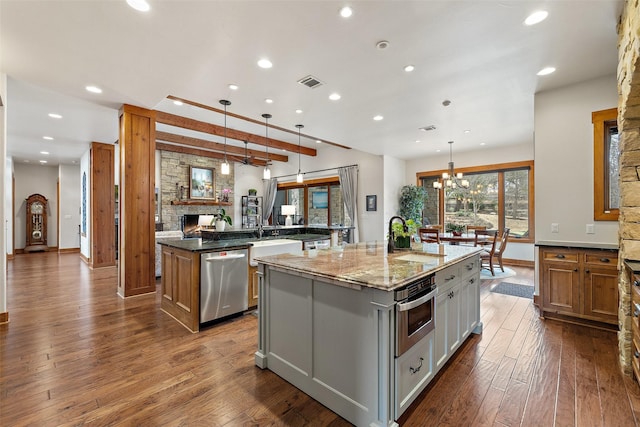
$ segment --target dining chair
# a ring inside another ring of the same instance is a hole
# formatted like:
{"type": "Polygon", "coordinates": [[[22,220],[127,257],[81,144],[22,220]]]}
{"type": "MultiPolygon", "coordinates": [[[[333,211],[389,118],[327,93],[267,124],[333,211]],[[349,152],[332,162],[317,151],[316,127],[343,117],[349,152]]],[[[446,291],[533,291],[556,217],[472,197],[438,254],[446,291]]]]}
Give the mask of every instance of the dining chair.
{"type": "MultiPolygon", "coordinates": [[[[490,246],[483,247],[483,249],[480,253],[481,268],[486,268],[490,271],[492,276],[496,276],[495,275],[493,264],[493,259],[495,255],[496,245],[498,238],[498,233],[494,233],[491,240],[489,238],[490,246]]],[[[477,230],[487,232],[487,236],[489,236],[488,230],[477,230]]],[[[476,240],[478,240],[478,234],[476,234],[476,240]]]]}
{"type": "Polygon", "coordinates": [[[467,230],[467,233],[471,233],[476,231],[474,230],[486,230],[487,228],[486,226],[472,225],[468,225],[466,226],[467,230]]]}
{"type": "Polygon", "coordinates": [[[421,242],[432,243],[440,243],[440,229],[433,227],[423,227],[418,230],[418,234],[421,242]]]}
{"type": "Polygon", "coordinates": [[[499,244],[497,248],[495,249],[494,254],[495,258],[498,260],[501,271],[504,272],[503,261],[503,255],[507,245],[510,228],[505,228],[501,234],[499,244]]]}
{"type": "Polygon", "coordinates": [[[488,230],[486,229],[478,229],[474,230],[475,239],[474,242],[474,246],[489,246],[493,243],[491,237],[498,232],[488,230]]]}

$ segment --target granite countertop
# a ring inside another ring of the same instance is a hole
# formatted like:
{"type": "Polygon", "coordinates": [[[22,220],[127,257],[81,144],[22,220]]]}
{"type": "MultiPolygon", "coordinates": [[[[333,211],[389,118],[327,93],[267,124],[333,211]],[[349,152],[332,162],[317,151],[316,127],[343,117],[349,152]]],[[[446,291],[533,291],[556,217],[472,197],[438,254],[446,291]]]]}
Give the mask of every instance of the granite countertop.
{"type": "Polygon", "coordinates": [[[620,249],[617,244],[604,243],[590,242],[579,242],[557,241],[537,241],[534,246],[546,246],[561,247],[574,248],[595,249],[616,250],[620,249]]]}
{"type": "Polygon", "coordinates": [[[305,234],[299,234],[272,236],[263,236],[261,240],[254,237],[250,238],[242,238],[215,240],[208,240],[200,238],[179,238],[175,237],[157,238],[156,242],[162,245],[174,247],[180,249],[197,252],[216,251],[243,249],[250,247],[252,242],[263,240],[285,239],[294,240],[299,240],[304,242],[308,241],[325,240],[331,237],[325,234],[317,234],[307,233],[305,234]]]}
{"type": "Polygon", "coordinates": [[[358,285],[390,291],[419,278],[442,269],[450,264],[471,257],[482,250],[476,247],[455,245],[414,243],[411,250],[398,250],[388,255],[386,242],[368,242],[335,247],[327,249],[303,251],[301,255],[283,254],[255,258],[258,262],[296,272],[309,274],[350,285],[358,285]]]}

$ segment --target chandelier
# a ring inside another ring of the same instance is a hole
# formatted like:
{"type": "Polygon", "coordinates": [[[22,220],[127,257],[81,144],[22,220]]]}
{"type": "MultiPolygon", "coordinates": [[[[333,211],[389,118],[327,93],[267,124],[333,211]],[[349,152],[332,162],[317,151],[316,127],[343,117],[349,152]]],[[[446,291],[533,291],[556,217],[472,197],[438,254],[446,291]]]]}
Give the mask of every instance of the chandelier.
{"type": "Polygon", "coordinates": [[[450,141],[448,142],[450,149],[450,160],[448,164],[448,172],[444,172],[442,175],[442,182],[438,181],[433,182],[433,187],[436,189],[443,189],[443,183],[448,188],[454,189],[458,187],[469,188],[469,181],[463,178],[462,172],[454,173],[454,163],[452,159],[452,146],[454,141],[450,141]]]}

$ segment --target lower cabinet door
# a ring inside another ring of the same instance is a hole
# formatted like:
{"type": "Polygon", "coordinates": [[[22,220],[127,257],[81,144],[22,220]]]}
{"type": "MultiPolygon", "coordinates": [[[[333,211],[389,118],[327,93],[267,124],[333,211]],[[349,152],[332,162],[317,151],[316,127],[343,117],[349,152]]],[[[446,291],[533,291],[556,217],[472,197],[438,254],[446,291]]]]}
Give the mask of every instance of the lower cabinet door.
{"type": "Polygon", "coordinates": [[[395,405],[396,419],[401,415],[427,385],[434,375],[433,355],[434,339],[435,332],[432,332],[417,343],[401,356],[395,359],[395,376],[396,400],[395,405]]]}

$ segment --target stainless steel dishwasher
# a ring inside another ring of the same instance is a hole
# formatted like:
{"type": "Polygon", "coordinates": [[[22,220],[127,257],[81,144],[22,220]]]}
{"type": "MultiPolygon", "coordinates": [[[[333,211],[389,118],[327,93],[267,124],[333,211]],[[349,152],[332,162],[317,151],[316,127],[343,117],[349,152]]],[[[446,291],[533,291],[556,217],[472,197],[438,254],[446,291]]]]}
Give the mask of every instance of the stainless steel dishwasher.
{"type": "Polygon", "coordinates": [[[201,254],[200,303],[200,324],[247,310],[248,306],[248,249],[228,251],[212,252],[201,254]]]}

